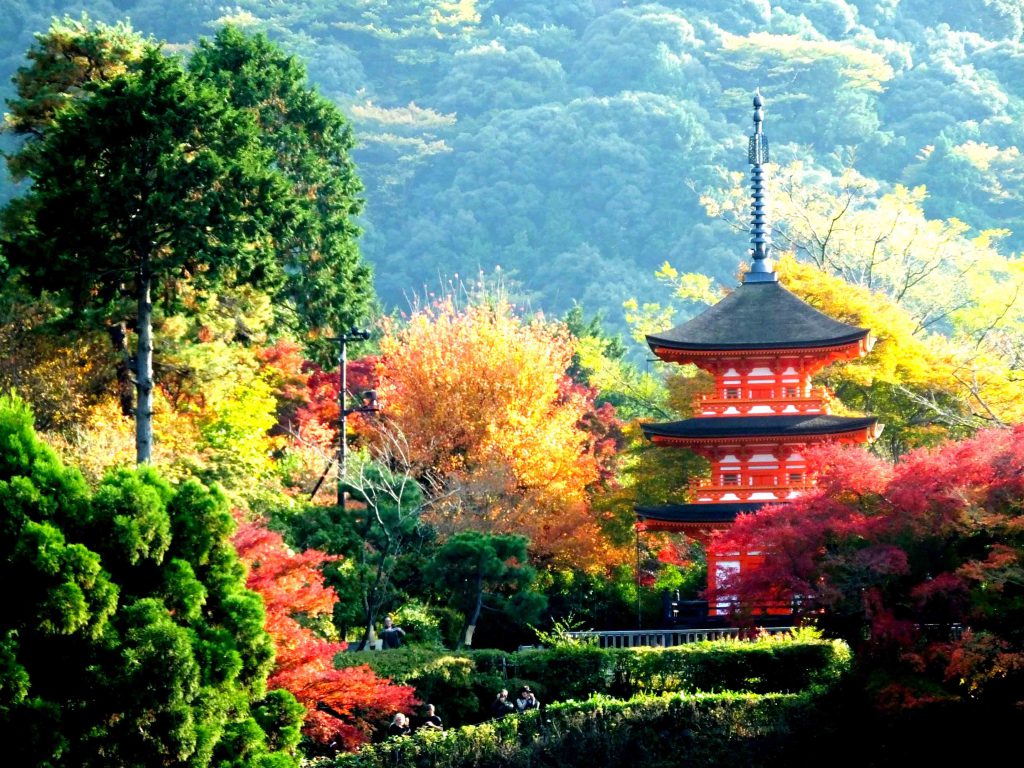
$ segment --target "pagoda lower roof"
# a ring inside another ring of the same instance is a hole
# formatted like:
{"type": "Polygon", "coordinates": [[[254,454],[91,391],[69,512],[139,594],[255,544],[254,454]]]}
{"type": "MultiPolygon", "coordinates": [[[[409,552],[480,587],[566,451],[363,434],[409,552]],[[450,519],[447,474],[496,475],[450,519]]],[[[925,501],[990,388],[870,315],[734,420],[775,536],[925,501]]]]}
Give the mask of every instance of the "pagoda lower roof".
{"type": "Polygon", "coordinates": [[[867,429],[873,429],[878,421],[873,417],[849,417],[821,414],[804,415],[729,416],[693,418],[674,422],[641,424],[644,434],[650,439],[657,437],[698,440],[757,437],[800,438],[812,436],[835,435],[867,429]]]}
{"type": "Polygon", "coordinates": [[[770,501],[758,501],[756,502],[730,502],[708,503],[674,504],[659,506],[636,506],[635,511],[640,521],[660,522],[682,524],[708,524],[733,522],[738,514],[751,513],[768,504],[780,502],[770,501]]]}
{"type": "Polygon", "coordinates": [[[840,322],[819,311],[790,292],[778,282],[744,282],[725,298],[696,317],[670,330],[647,335],[648,344],[657,353],[658,348],[681,350],[753,350],[833,347],[856,343],[867,337],[869,330],[840,322]]]}

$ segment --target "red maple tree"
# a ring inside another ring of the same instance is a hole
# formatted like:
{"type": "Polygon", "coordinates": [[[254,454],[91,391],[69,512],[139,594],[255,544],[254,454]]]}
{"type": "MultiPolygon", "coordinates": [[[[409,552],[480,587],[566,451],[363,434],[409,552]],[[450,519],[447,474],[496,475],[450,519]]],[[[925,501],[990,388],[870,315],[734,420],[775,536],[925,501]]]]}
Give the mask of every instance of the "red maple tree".
{"type": "Polygon", "coordinates": [[[820,476],[818,490],[788,504],[771,506],[741,518],[712,544],[722,551],[763,551],[769,554],[760,568],[743,573],[728,588],[748,605],[783,594],[800,597],[821,626],[847,637],[874,666],[890,672],[877,690],[879,702],[898,707],[916,706],[932,701],[967,697],[1024,702],[1024,430],[1024,424],[1013,429],[988,430],[970,439],[912,452],[893,467],[861,449],[827,446],[807,454],[820,476]]]}
{"type": "Polygon", "coordinates": [[[246,586],[262,595],[266,608],[266,629],[275,642],[276,658],[274,671],[268,680],[268,689],[282,688],[291,692],[306,709],[304,732],[310,739],[325,745],[335,743],[340,749],[353,750],[370,738],[375,724],[383,723],[396,711],[407,711],[418,704],[412,687],[393,684],[389,679],[378,677],[367,665],[335,669],[334,657],[347,648],[346,643],[328,640],[312,628],[328,622],[337,598],[334,590],[323,583],[322,566],[339,558],[314,550],[292,552],[280,535],[255,522],[242,524],[234,537],[235,546],[249,570],[246,586]]]}

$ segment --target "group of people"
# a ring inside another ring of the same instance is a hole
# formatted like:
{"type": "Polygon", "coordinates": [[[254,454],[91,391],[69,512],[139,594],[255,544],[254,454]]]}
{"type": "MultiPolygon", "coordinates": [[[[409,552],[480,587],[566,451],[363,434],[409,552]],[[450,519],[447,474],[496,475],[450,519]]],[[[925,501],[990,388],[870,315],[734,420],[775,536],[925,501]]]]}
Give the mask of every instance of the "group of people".
{"type": "Polygon", "coordinates": [[[509,701],[507,688],[500,690],[491,705],[491,715],[496,718],[502,717],[513,712],[522,713],[540,707],[539,701],[528,685],[524,685],[520,690],[515,702],[509,701]]]}
{"type": "MultiPolygon", "coordinates": [[[[507,688],[500,690],[490,706],[491,717],[499,718],[514,712],[521,713],[541,707],[535,695],[527,684],[520,688],[517,698],[510,702],[507,688]]],[[[399,648],[406,633],[402,628],[395,625],[390,617],[386,617],[381,633],[382,647],[386,649],[399,648]]],[[[409,734],[413,729],[412,721],[405,713],[396,712],[388,728],[388,736],[400,736],[409,734]]],[[[433,704],[427,704],[424,709],[424,715],[417,727],[422,730],[443,730],[442,720],[437,714],[433,704]]]]}
{"type": "MultiPolygon", "coordinates": [[[[515,712],[520,713],[539,708],[540,704],[535,695],[528,685],[524,685],[519,691],[518,695],[514,702],[509,700],[509,695],[507,689],[500,690],[491,705],[490,710],[492,716],[498,718],[515,712]]],[[[396,712],[388,728],[388,736],[402,736],[411,733],[413,729],[413,725],[409,717],[401,712],[396,712]]],[[[434,704],[427,704],[424,708],[424,715],[416,728],[420,730],[430,730],[443,731],[442,719],[437,715],[434,704]]]]}
{"type": "MultiPolygon", "coordinates": [[[[388,736],[400,736],[409,734],[412,730],[412,724],[409,718],[403,712],[398,712],[394,716],[388,729],[388,736]]],[[[424,709],[424,716],[417,727],[421,730],[430,730],[443,731],[442,719],[437,715],[433,704],[427,704],[424,709]]]]}

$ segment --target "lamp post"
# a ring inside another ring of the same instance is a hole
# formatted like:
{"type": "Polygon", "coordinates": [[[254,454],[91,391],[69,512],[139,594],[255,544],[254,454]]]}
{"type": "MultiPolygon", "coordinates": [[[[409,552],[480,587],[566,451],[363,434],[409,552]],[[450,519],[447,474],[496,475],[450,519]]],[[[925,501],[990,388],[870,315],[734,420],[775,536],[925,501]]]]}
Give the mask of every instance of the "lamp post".
{"type": "MultiPolygon", "coordinates": [[[[330,337],[325,340],[339,343],[339,392],[338,396],[339,412],[339,441],[337,491],[337,503],[344,511],[345,505],[344,482],[347,448],[347,416],[353,413],[371,413],[379,410],[374,389],[362,392],[360,405],[350,408],[346,406],[347,394],[347,343],[367,340],[370,335],[368,330],[354,328],[340,337],[330,337]]],[[[330,467],[330,463],[310,495],[311,500],[315,496],[330,467]]]]}
{"type": "Polygon", "coordinates": [[[642,521],[635,524],[636,569],[637,621],[637,629],[642,630],[642,613],[641,590],[641,547],[640,536],[642,521]]]}

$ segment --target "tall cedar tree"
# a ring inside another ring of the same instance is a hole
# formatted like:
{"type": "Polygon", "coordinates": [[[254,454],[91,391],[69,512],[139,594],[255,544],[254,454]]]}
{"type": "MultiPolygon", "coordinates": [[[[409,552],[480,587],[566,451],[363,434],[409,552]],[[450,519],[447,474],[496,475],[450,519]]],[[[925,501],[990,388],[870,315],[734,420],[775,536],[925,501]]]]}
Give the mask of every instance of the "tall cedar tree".
{"type": "Polygon", "coordinates": [[[9,765],[118,767],[125,766],[293,765],[300,714],[292,697],[281,692],[264,698],[265,682],[273,660],[272,640],[262,628],[264,612],[258,595],[245,589],[243,570],[229,538],[234,527],[224,497],[189,480],[174,489],[149,467],[109,474],[92,493],[77,470],[65,467],[33,431],[30,411],[21,401],[0,396],[0,580],[6,586],[0,599],[0,717],[3,729],[5,759],[9,765]]]}
{"type": "Polygon", "coordinates": [[[153,341],[153,296],[158,292],[173,297],[175,281],[192,279],[206,284],[221,278],[272,286],[280,284],[281,270],[272,257],[270,232],[293,218],[287,184],[271,166],[271,155],[259,144],[254,117],[230,106],[224,94],[209,84],[193,82],[177,60],[150,46],[136,65],[107,82],[87,82],[88,97],[73,102],[55,114],[28,174],[34,185],[25,196],[12,202],[5,212],[3,238],[6,257],[36,291],[60,291],[79,309],[103,309],[127,294],[134,299],[138,339],[135,359],[137,461],[149,462],[152,448],[153,341]]]}
{"type": "MultiPolygon", "coordinates": [[[[4,156],[13,180],[24,180],[39,163],[44,137],[56,114],[74,101],[87,96],[86,83],[105,82],[125,73],[143,54],[148,43],[124,21],[112,26],[83,17],[79,20],[68,17],[53,20],[47,32],[38,35],[26,55],[29,64],[18,69],[14,79],[16,94],[7,101],[9,111],[0,130],[18,137],[17,148],[4,156]]],[[[90,367],[83,360],[102,360],[104,355],[83,325],[81,316],[65,319],[59,301],[36,301],[17,280],[4,280],[2,294],[16,319],[2,322],[12,344],[19,346],[20,368],[31,371],[34,359],[25,354],[31,349],[42,366],[52,367],[63,345],[78,348],[80,370],[90,367]]],[[[31,392],[16,371],[12,381],[32,404],[38,424],[44,429],[57,423],[82,419],[82,413],[74,401],[84,392],[105,391],[107,382],[94,380],[86,382],[77,377],[55,397],[47,398],[44,385],[34,384],[31,392]]],[[[116,317],[103,316],[117,356],[116,381],[122,415],[129,416],[135,411],[127,323],[123,313],[116,317]]],[[[6,266],[0,258],[0,270],[6,266]]],[[[96,374],[109,375],[105,370],[96,374]]]]}
{"type": "Polygon", "coordinates": [[[283,284],[279,306],[286,324],[307,340],[310,351],[320,362],[335,361],[338,348],[324,338],[343,333],[365,318],[373,302],[372,273],[356,246],[359,230],[353,221],[362,209],[362,186],[350,155],[355,143],[352,128],[339,109],[309,86],[305,67],[261,35],[248,36],[229,26],[218,33],[213,41],[202,41],[189,64],[194,75],[225,89],[235,107],[256,112],[262,145],[274,154],[275,165],[286,178],[295,197],[295,220],[275,233],[275,246],[288,280],[283,284]]]}
{"type": "Polygon", "coordinates": [[[276,652],[274,670],[268,681],[269,687],[289,690],[305,708],[305,732],[311,739],[324,745],[334,743],[346,749],[354,749],[370,737],[374,724],[384,723],[394,711],[409,711],[417,702],[412,687],[391,684],[389,680],[377,677],[367,665],[334,669],[334,657],[346,648],[345,643],[329,641],[311,629],[319,623],[328,625],[337,596],[332,588],[324,585],[322,566],[338,558],[312,549],[297,553],[290,550],[279,535],[256,523],[250,523],[241,527],[234,539],[238,552],[249,567],[248,586],[262,595],[267,611],[266,628],[274,640],[276,652]]]}
{"type": "Polygon", "coordinates": [[[770,552],[762,567],[742,574],[734,588],[742,603],[781,595],[800,595],[823,627],[847,637],[874,672],[874,689],[880,703],[893,707],[911,707],[930,702],[954,700],[1021,705],[1024,688],[1024,543],[1024,425],[1012,429],[988,430],[969,440],[913,451],[893,467],[861,450],[830,446],[809,453],[809,459],[821,472],[818,491],[784,505],[766,507],[756,514],[740,517],[734,527],[713,544],[720,550],[770,552]]]}

